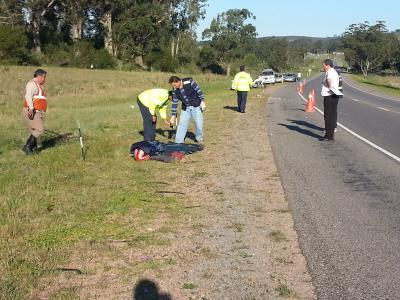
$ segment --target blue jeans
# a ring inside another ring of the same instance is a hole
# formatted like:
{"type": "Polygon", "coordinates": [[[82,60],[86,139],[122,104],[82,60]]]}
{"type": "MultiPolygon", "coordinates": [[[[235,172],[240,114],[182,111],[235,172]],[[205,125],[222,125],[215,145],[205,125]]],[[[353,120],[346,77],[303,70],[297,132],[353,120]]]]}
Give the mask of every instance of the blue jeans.
{"type": "Polygon", "coordinates": [[[188,106],[185,111],[182,109],[177,129],[175,143],[184,143],[190,120],[193,119],[195,123],[196,127],[196,131],[195,136],[197,142],[203,142],[203,113],[199,107],[188,106]]]}
{"type": "Polygon", "coordinates": [[[238,109],[239,112],[245,112],[246,104],[247,100],[247,96],[248,92],[246,91],[237,91],[237,95],[238,109]]]}

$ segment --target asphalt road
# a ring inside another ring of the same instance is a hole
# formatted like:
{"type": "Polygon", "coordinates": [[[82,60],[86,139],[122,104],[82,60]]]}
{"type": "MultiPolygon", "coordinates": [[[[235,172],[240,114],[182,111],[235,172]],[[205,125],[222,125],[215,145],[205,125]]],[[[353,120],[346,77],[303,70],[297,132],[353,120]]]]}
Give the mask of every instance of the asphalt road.
{"type": "MultiPolygon", "coordinates": [[[[382,97],[364,92],[358,89],[345,75],[344,78],[343,88],[344,96],[341,100],[338,107],[338,121],[367,139],[399,157],[400,157],[400,99],[382,97]]],[[[307,96],[310,90],[315,89],[316,93],[316,101],[317,107],[323,110],[323,99],[319,92],[321,88],[322,75],[310,81],[306,85],[304,95],[307,96]]]]}
{"type": "MultiPolygon", "coordinates": [[[[269,100],[267,120],[270,138],[286,195],[295,220],[295,224],[303,251],[307,259],[319,299],[400,299],[400,164],[396,161],[359,140],[340,128],[334,143],[317,141],[323,134],[323,117],[318,113],[304,113],[305,103],[297,94],[295,84],[276,91],[269,100]]],[[[384,99],[377,99],[344,85],[346,97],[341,101],[338,121],[347,127],[384,148],[399,156],[400,152],[399,134],[400,102],[384,99]],[[390,112],[374,107],[384,105],[388,109],[397,112],[390,112]]],[[[315,84],[317,94],[319,93],[321,77],[307,84],[306,91],[315,84]]],[[[320,97],[317,97],[317,105],[322,108],[320,97]]]]}

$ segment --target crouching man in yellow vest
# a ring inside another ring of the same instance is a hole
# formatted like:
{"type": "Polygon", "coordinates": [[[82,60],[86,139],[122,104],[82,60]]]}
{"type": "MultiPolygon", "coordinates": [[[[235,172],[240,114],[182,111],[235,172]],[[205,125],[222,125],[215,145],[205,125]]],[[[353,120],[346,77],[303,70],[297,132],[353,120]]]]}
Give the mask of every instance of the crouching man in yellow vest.
{"type": "Polygon", "coordinates": [[[47,99],[45,91],[43,89],[43,84],[45,83],[47,72],[41,69],[37,69],[34,74],[34,78],[27,83],[26,88],[24,103],[22,113],[22,117],[24,121],[30,132],[30,135],[26,143],[23,147],[22,150],[28,155],[36,153],[37,147],[37,140],[40,135],[44,132],[44,123],[43,121],[45,113],[47,109],[47,99]]]}
{"type": "Polygon", "coordinates": [[[238,112],[245,113],[246,104],[247,100],[247,94],[253,84],[253,81],[249,73],[244,72],[245,70],[245,66],[241,65],[243,66],[240,66],[240,72],[236,74],[232,84],[232,88],[237,91],[238,112]]]}
{"type": "Polygon", "coordinates": [[[158,110],[160,116],[164,121],[166,125],[170,126],[170,123],[167,119],[167,110],[168,102],[172,100],[172,93],[165,89],[150,89],[142,92],[138,97],[137,102],[143,118],[144,138],[145,141],[151,141],[155,140],[156,134],[156,126],[157,120],[156,111],[158,110]]]}

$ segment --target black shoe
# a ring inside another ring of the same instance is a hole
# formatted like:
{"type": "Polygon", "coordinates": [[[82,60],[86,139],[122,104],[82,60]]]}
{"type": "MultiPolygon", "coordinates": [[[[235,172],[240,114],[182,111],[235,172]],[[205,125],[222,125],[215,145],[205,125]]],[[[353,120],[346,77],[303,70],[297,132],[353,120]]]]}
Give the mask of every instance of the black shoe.
{"type": "Polygon", "coordinates": [[[37,143],[37,139],[35,136],[30,146],[31,151],[35,154],[39,153],[38,152],[37,143]]]}
{"type": "Polygon", "coordinates": [[[31,152],[26,144],[22,147],[21,151],[22,150],[26,155],[30,155],[34,153],[31,153],[31,152]]]}
{"type": "Polygon", "coordinates": [[[319,141],[324,141],[325,142],[329,141],[333,142],[335,140],[333,138],[329,138],[325,136],[321,138],[319,138],[319,141]]]}
{"type": "Polygon", "coordinates": [[[21,150],[26,154],[29,155],[35,154],[37,153],[36,149],[37,145],[37,138],[32,135],[28,138],[28,139],[26,143],[22,148],[21,150]]]}

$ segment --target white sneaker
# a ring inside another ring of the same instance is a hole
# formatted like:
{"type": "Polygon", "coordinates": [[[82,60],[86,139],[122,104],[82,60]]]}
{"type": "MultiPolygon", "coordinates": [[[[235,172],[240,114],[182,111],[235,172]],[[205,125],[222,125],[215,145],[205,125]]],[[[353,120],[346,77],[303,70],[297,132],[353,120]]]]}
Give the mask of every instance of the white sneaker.
{"type": "Polygon", "coordinates": [[[338,129],[336,127],[334,130],[334,133],[338,132],[338,129]]]}

